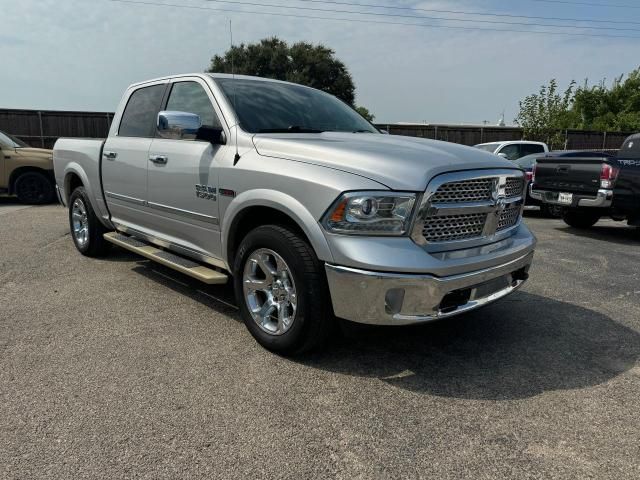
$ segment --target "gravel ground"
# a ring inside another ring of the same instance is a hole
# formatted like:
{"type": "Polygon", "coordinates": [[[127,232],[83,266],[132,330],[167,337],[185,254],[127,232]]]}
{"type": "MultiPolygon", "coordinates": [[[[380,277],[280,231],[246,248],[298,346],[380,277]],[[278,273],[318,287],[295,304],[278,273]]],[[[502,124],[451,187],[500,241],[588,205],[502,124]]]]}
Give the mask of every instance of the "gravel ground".
{"type": "Polygon", "coordinates": [[[258,347],[240,322],[228,287],[207,287],[117,248],[104,260],[87,259],[76,252],[69,237],[65,209],[55,206],[18,209],[7,199],[0,201],[0,478],[402,478],[640,478],[640,233],[608,220],[586,232],[573,231],[560,221],[529,217],[527,221],[540,240],[530,281],[521,291],[482,310],[432,325],[400,328],[352,327],[325,352],[298,359],[283,359],[258,347]]]}

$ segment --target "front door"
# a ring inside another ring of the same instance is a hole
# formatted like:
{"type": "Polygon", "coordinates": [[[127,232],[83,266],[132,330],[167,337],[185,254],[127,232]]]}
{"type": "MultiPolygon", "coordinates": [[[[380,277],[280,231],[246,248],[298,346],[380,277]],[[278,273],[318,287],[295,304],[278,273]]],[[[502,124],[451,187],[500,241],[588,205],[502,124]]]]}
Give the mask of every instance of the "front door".
{"type": "Polygon", "coordinates": [[[147,196],[147,171],[149,160],[149,151],[155,130],[157,114],[160,108],[167,83],[162,83],[137,89],[130,95],[117,131],[115,135],[110,135],[103,148],[102,169],[103,188],[113,221],[117,224],[137,229],[146,229],[145,215],[147,196]]]}
{"type": "MultiPolygon", "coordinates": [[[[221,253],[218,201],[218,186],[219,166],[223,157],[228,153],[228,147],[194,139],[177,139],[153,138],[148,158],[148,204],[150,215],[151,228],[158,232],[160,236],[198,254],[219,258],[221,253]]],[[[221,128],[220,116],[215,107],[213,96],[206,83],[199,79],[185,81],[181,79],[172,83],[164,110],[193,113],[200,117],[202,126],[221,128]]]]}

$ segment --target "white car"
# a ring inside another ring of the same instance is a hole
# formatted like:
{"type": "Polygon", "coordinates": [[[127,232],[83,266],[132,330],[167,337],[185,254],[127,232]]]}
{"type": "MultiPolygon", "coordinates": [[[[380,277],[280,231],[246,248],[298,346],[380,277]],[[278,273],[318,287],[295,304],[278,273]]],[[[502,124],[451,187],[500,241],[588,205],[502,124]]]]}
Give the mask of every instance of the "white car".
{"type": "Polygon", "coordinates": [[[549,150],[548,146],[543,142],[527,141],[506,141],[502,142],[494,142],[475,145],[475,148],[490,152],[512,161],[527,155],[548,152],[549,150]]]}

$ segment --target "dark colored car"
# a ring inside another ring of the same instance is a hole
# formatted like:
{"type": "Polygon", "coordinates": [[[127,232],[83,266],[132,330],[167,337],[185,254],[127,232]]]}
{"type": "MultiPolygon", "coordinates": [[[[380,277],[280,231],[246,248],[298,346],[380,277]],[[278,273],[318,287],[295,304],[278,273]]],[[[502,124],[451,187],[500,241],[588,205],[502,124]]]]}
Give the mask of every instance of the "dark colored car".
{"type": "Polygon", "coordinates": [[[530,192],[532,196],[548,204],[561,206],[563,220],[569,225],[575,228],[590,228],[602,217],[608,217],[618,221],[627,221],[629,225],[640,227],[640,133],[627,138],[616,156],[599,155],[595,157],[580,155],[579,157],[558,159],[545,157],[538,159],[530,192]]]}
{"type": "MultiPolygon", "coordinates": [[[[537,159],[544,158],[573,158],[577,157],[584,158],[613,158],[615,154],[593,151],[586,151],[569,150],[565,151],[554,151],[548,152],[542,155],[538,153],[525,156],[513,162],[525,171],[527,182],[530,184],[532,180],[533,170],[537,159]]],[[[525,206],[536,206],[540,207],[541,211],[544,215],[549,217],[558,218],[562,216],[562,207],[557,205],[545,203],[530,196],[530,188],[527,188],[525,206]]]]}

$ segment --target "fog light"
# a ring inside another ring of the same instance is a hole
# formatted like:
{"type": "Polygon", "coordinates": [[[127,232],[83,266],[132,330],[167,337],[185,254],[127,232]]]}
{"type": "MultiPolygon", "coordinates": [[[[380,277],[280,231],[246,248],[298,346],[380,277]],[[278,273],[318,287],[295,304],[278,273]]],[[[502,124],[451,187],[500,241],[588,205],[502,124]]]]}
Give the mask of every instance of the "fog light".
{"type": "Polygon", "coordinates": [[[405,289],[391,289],[387,291],[385,298],[385,309],[386,313],[391,315],[399,313],[401,311],[405,293],[405,289]]]}

